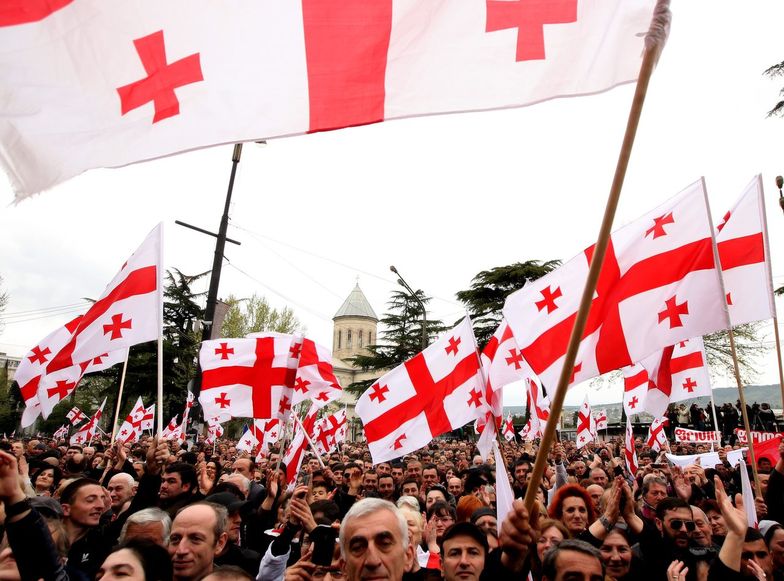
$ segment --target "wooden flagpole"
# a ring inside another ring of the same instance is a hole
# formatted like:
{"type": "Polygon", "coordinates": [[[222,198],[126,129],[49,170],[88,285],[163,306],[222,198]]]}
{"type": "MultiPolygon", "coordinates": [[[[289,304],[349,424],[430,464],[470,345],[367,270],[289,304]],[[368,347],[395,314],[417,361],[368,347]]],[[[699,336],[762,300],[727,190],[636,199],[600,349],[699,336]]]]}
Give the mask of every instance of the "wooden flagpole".
{"type": "MultiPolygon", "coordinates": [[[[757,469],[756,456],[754,451],[753,440],[746,406],[745,397],[738,364],[732,327],[728,331],[735,374],[741,407],[741,412],[744,426],[747,435],[748,451],[757,494],[760,494],[760,486],[759,477],[757,469]]],[[[753,500],[748,500],[748,502],[753,502],[753,500]]]]}
{"type": "Polygon", "coordinates": [[[303,432],[303,434],[307,441],[311,449],[315,455],[322,469],[327,469],[323,462],[312,440],[299,419],[296,415],[294,417],[295,421],[303,432]]]}
{"type": "Polygon", "coordinates": [[[110,441],[110,445],[114,443],[118,427],[117,425],[121,406],[125,380],[126,376],[130,346],[126,350],[126,355],[122,370],[114,417],[112,425],[112,432],[110,441]]]}
{"type": "MultiPolygon", "coordinates": [[[[773,317],[773,321],[774,331],[776,347],[778,368],[779,372],[780,388],[781,392],[782,404],[784,407],[784,372],[782,369],[782,359],[780,339],[779,334],[777,317],[773,317]]],[[[778,431],[778,422],[775,422],[775,427],[777,433],[778,431]]]]}
{"type": "MultiPolygon", "coordinates": [[[[573,369],[577,353],[586,324],[596,286],[608,245],[614,219],[648,87],[654,68],[665,42],[670,20],[669,0],[658,0],[649,30],[645,40],[645,50],[638,80],[628,119],[624,137],[606,207],[579,307],[571,334],[560,377],[551,402],[550,417],[560,417],[567,388],[573,369]]],[[[555,422],[547,422],[531,476],[531,482],[541,482],[547,463],[547,452],[552,446],[555,433],[555,422]]],[[[534,505],[538,486],[529,486],[524,501],[526,509],[530,512],[534,505]]]]}
{"type": "Polygon", "coordinates": [[[161,270],[163,266],[163,222],[160,226],[161,230],[159,243],[158,280],[158,293],[160,306],[159,311],[159,333],[157,345],[157,409],[158,431],[158,441],[161,441],[163,429],[163,295],[162,284],[163,278],[161,270]]]}

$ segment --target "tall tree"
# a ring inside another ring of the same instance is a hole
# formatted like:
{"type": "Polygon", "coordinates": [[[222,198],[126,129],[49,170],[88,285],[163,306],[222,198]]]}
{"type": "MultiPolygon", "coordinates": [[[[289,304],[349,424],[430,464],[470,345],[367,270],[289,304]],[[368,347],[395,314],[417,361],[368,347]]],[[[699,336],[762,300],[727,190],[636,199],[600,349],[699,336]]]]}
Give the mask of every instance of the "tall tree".
{"type": "Polygon", "coordinates": [[[221,337],[244,337],[250,333],[270,331],[285,333],[291,333],[301,329],[302,325],[290,307],[285,307],[280,310],[272,308],[266,298],[255,293],[250,298],[240,299],[231,294],[226,301],[229,307],[221,329],[221,337]]]}
{"type": "MultiPolygon", "coordinates": [[[[772,78],[780,77],[784,76],[784,61],[772,66],[765,71],[764,74],[772,78]]],[[[768,116],[780,116],[784,115],[784,98],[776,103],[774,107],[768,112],[768,116]]],[[[784,88],[780,91],[779,95],[784,97],[784,88]]]]}
{"type": "Polygon", "coordinates": [[[466,305],[473,322],[474,330],[480,349],[484,346],[493,334],[501,321],[504,302],[508,295],[524,286],[528,281],[535,280],[549,273],[560,265],[560,260],[551,260],[543,262],[539,260],[530,260],[505,266],[501,266],[480,272],[472,280],[471,289],[456,292],[457,298],[466,305]]]}
{"type": "MultiPolygon", "coordinates": [[[[395,290],[388,304],[389,310],[380,321],[383,326],[380,336],[383,342],[365,347],[369,354],[359,354],[349,360],[364,371],[378,372],[378,377],[416,355],[422,350],[422,332],[423,320],[422,305],[407,292],[395,290]]],[[[428,319],[425,331],[428,343],[446,329],[440,320],[432,320],[428,319]]],[[[358,395],[364,392],[376,379],[370,379],[351,384],[345,389],[358,395]]],[[[420,289],[415,292],[418,298],[426,307],[430,300],[420,289]]]]}

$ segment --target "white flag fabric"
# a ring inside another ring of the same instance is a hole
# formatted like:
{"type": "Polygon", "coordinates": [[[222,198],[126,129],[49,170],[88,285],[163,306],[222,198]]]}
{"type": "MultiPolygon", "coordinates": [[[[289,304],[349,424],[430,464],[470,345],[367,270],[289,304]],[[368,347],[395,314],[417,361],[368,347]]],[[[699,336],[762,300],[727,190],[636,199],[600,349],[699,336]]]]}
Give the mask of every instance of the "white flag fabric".
{"type": "Polygon", "coordinates": [[[503,423],[502,434],[507,441],[511,441],[515,439],[515,434],[513,422],[511,413],[509,413],[506,419],[503,423]]]}
{"type": "Polygon", "coordinates": [[[774,318],[776,314],[772,280],[766,218],[761,177],[758,175],[750,182],[733,208],[725,214],[717,228],[716,239],[725,287],[730,320],[733,326],[755,321],[774,318]]]}
{"type": "Polygon", "coordinates": [[[143,418],[141,424],[141,430],[147,430],[152,431],[154,425],[156,404],[154,403],[147,407],[143,418]]]}
{"type": "Polygon", "coordinates": [[[0,84],[4,89],[4,115],[0,130],[0,159],[19,198],[45,190],[90,168],[121,166],[200,147],[308,133],[422,115],[524,106],[557,97],[596,93],[636,79],[655,0],[566,0],[542,3],[533,8],[515,2],[475,0],[434,4],[409,0],[268,2],[240,0],[228,4],[204,1],[70,2],[41,2],[42,10],[9,10],[3,15],[0,42],[0,84]]]}
{"type": "Polygon", "coordinates": [[[595,425],[596,431],[603,430],[608,430],[608,420],[606,410],[600,410],[594,414],[595,425]]]}
{"type": "Polygon", "coordinates": [[[315,425],[314,430],[313,442],[320,454],[327,454],[333,451],[341,442],[345,441],[347,426],[346,409],[342,409],[334,414],[330,414],[318,420],[315,425]]]}
{"type": "Polygon", "coordinates": [[[308,440],[305,436],[306,431],[312,440],[312,436],[317,416],[318,410],[315,406],[310,408],[303,421],[299,425],[299,429],[296,429],[297,424],[295,421],[295,433],[285,453],[283,460],[287,469],[287,482],[290,487],[294,485],[305,453],[309,446],[308,440]]]}
{"type": "Polygon", "coordinates": [[[117,434],[117,438],[124,443],[129,443],[138,441],[143,430],[142,425],[145,419],[147,411],[140,395],[133,407],[118,430],[117,434]]]}
{"type": "Polygon", "coordinates": [[[179,414],[176,414],[170,421],[163,429],[160,437],[164,440],[170,440],[179,439],[181,432],[181,425],[177,421],[179,414]]]}
{"type": "Polygon", "coordinates": [[[638,458],[636,452],[635,442],[631,420],[631,419],[627,417],[627,421],[625,433],[624,448],[624,457],[627,469],[632,476],[635,476],[638,468],[638,458]]]}
{"type": "Polygon", "coordinates": [[[509,481],[505,458],[501,453],[497,443],[494,443],[494,454],[496,470],[496,490],[497,520],[498,532],[500,535],[502,525],[504,520],[512,510],[514,495],[512,488],[509,481]]]}
{"type": "MultiPolygon", "coordinates": [[[[698,181],[655,209],[612,233],[570,382],[574,383],[633,364],[658,351],[681,341],[729,326],[720,278],[715,259],[712,231],[703,182],[698,181]]],[[[554,271],[530,283],[507,297],[503,312],[528,363],[546,386],[557,385],[594,249],[593,245],[554,271]]]]}
{"type": "Polygon", "coordinates": [[[259,443],[253,431],[249,429],[245,424],[243,432],[238,441],[236,447],[237,451],[242,451],[250,453],[259,443]]]}
{"type": "Polygon", "coordinates": [[[465,316],[464,320],[423,351],[378,379],[357,401],[356,412],[363,422],[365,434],[374,463],[391,460],[422,448],[434,438],[480,417],[484,412],[482,401],[485,388],[470,318],[465,316]]]}
{"type": "Polygon", "coordinates": [[[744,501],[744,506],[748,521],[748,526],[757,529],[759,524],[759,521],[756,508],[755,497],[748,473],[748,469],[745,463],[741,462],[736,468],[740,472],[741,490],[744,501]]]}
{"type": "Polygon", "coordinates": [[[66,418],[70,421],[71,425],[75,425],[87,419],[87,418],[84,414],[78,407],[74,406],[66,415],[66,418]]]}
{"type": "Polygon", "coordinates": [[[317,408],[321,408],[338,399],[342,393],[342,389],[332,367],[332,355],[330,350],[306,338],[302,338],[299,346],[301,350],[298,355],[297,370],[294,385],[293,406],[310,399],[317,408]]]}
{"type": "Polygon", "coordinates": [[[647,445],[654,451],[658,451],[665,447],[667,441],[667,437],[664,428],[668,423],[668,419],[665,417],[654,419],[649,428],[647,439],[647,445]]]}
{"type": "Polygon", "coordinates": [[[162,311],[163,307],[161,277],[162,223],[151,231],[142,244],[123,265],[98,299],[78,321],[66,344],[56,352],[48,363],[38,385],[37,394],[43,417],[48,417],[55,405],[70,394],[76,387],[82,375],[90,365],[100,366],[103,358],[111,358],[110,353],[118,350],[125,354],[130,346],[158,338],[162,328],[162,311]]]}

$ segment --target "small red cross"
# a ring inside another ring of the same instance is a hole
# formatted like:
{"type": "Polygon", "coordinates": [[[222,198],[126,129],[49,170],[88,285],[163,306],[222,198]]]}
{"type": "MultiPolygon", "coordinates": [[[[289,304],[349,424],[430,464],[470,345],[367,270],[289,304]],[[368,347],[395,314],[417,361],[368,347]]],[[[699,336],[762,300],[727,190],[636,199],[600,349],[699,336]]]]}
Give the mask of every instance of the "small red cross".
{"type": "Polygon", "coordinates": [[[475,389],[471,389],[470,394],[470,398],[467,402],[469,407],[473,405],[478,408],[481,403],[481,391],[475,389]]]}
{"type": "Polygon", "coordinates": [[[282,399],[280,400],[279,409],[279,413],[283,414],[287,411],[291,409],[291,405],[290,405],[288,397],[284,395],[282,399]]]}
{"type": "Polygon", "coordinates": [[[450,337],[449,341],[449,345],[445,349],[447,354],[457,355],[458,351],[458,347],[461,341],[460,337],[454,338],[456,337],[450,337]]]}
{"type": "Polygon", "coordinates": [[[529,0],[486,0],[486,32],[492,32],[512,28],[518,28],[517,38],[516,61],[535,60],[541,60],[545,58],[544,32],[544,24],[570,23],[577,21],[577,0],[549,0],[545,1],[529,0]]]}
{"type": "Polygon", "coordinates": [[[127,433],[127,429],[124,429],[120,431],[121,435],[125,436],[127,433]]]}
{"type": "Polygon", "coordinates": [[[697,383],[693,381],[690,377],[687,377],[687,379],[683,384],[683,388],[687,390],[690,393],[692,393],[694,389],[697,385],[697,383]]]}
{"type": "Polygon", "coordinates": [[[629,406],[631,409],[635,409],[637,404],[639,401],[637,397],[638,396],[633,396],[633,397],[629,402],[629,406]]]}
{"type": "Polygon", "coordinates": [[[680,315],[685,315],[689,313],[688,308],[688,300],[678,305],[676,302],[676,296],[673,296],[665,302],[665,309],[658,313],[658,322],[660,323],[669,318],[670,329],[683,326],[680,315]]]}
{"type": "Polygon", "coordinates": [[[122,338],[122,329],[132,329],[132,319],[122,321],[123,313],[118,313],[120,314],[113,315],[111,319],[112,323],[103,325],[103,330],[104,334],[111,333],[110,340],[122,338]]]}
{"type": "Polygon", "coordinates": [[[76,385],[75,381],[70,383],[65,380],[60,380],[56,382],[54,387],[46,389],[49,399],[56,395],[60,401],[65,398],[69,393],[76,385]]]}
{"type": "Polygon", "coordinates": [[[306,393],[308,386],[312,383],[308,381],[298,377],[295,382],[294,390],[299,391],[303,393],[306,393]]]}
{"type": "Polygon", "coordinates": [[[329,396],[325,393],[327,392],[321,392],[315,399],[326,402],[329,401],[329,396]]]}
{"type": "Polygon", "coordinates": [[[228,393],[221,393],[219,398],[215,398],[215,403],[219,405],[220,405],[221,409],[223,409],[229,406],[231,400],[226,397],[228,393]]]}
{"type": "Polygon", "coordinates": [[[199,52],[167,64],[163,31],[161,30],[133,41],[147,75],[149,76],[117,89],[121,102],[121,114],[123,115],[151,101],[154,103],[155,114],[153,118],[153,123],[179,114],[179,102],[174,90],[179,87],[196,82],[203,81],[199,52]]]}
{"type": "Polygon", "coordinates": [[[49,347],[45,347],[42,351],[38,345],[32,349],[32,355],[29,356],[31,363],[37,363],[42,364],[47,361],[47,355],[51,354],[49,347]]]}
{"type": "Polygon", "coordinates": [[[585,437],[584,436],[580,436],[579,440],[581,441],[579,442],[583,442],[585,441],[585,437]]]}
{"type": "Polygon", "coordinates": [[[726,225],[731,216],[731,212],[729,210],[724,216],[722,222],[717,226],[717,230],[720,232],[726,225]]]}
{"type": "Polygon", "coordinates": [[[295,343],[289,349],[291,358],[297,358],[300,356],[300,352],[302,347],[302,343],[295,343]]]}
{"type": "Polygon", "coordinates": [[[245,442],[247,446],[251,446],[252,443],[250,439],[246,439],[245,442]]]}
{"type": "Polygon", "coordinates": [[[685,347],[688,342],[688,340],[683,340],[685,341],[680,341],[678,344],[681,349],[685,348],[685,347]]]}
{"type": "Polygon", "coordinates": [[[102,364],[103,360],[103,358],[108,357],[108,353],[104,353],[96,357],[92,360],[93,365],[98,365],[102,364]]]}
{"type": "Polygon", "coordinates": [[[521,367],[520,363],[524,360],[522,354],[519,350],[513,349],[509,350],[510,357],[506,357],[506,361],[509,366],[514,365],[515,369],[519,370],[521,367]]]}
{"type": "Polygon", "coordinates": [[[539,301],[536,301],[535,304],[540,312],[545,308],[547,308],[548,315],[558,308],[554,300],[563,296],[560,287],[556,287],[554,291],[549,286],[541,291],[540,291],[543,298],[539,301]]]}
{"type": "Polygon", "coordinates": [[[220,355],[222,360],[228,360],[230,354],[234,354],[234,348],[230,348],[226,342],[220,343],[220,348],[214,349],[215,355],[220,355]]]}
{"type": "Polygon", "coordinates": [[[653,232],[653,239],[666,235],[667,233],[664,228],[665,225],[674,223],[675,222],[671,212],[667,214],[654,219],[654,224],[651,228],[646,231],[645,237],[646,237],[653,232]]]}
{"type": "Polygon", "coordinates": [[[394,449],[396,450],[402,448],[402,441],[406,439],[407,439],[405,433],[404,433],[394,440],[394,449]]]}
{"type": "Polygon", "coordinates": [[[726,301],[728,305],[733,305],[731,294],[732,293],[727,293],[726,296],[726,301]]]}
{"type": "Polygon", "coordinates": [[[373,390],[369,397],[372,400],[376,400],[380,403],[385,401],[386,397],[384,394],[390,390],[386,385],[374,384],[372,388],[373,390]]]}

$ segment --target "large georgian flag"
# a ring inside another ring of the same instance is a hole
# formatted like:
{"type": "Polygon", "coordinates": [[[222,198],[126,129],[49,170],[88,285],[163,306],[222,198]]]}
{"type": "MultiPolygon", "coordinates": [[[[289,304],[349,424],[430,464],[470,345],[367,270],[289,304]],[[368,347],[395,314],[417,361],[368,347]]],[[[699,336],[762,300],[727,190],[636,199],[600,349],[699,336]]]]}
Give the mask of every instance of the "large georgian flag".
{"type": "MultiPolygon", "coordinates": [[[[630,365],[667,346],[729,326],[719,274],[714,257],[714,246],[703,182],[700,180],[651,212],[614,232],[611,237],[576,360],[570,384],[630,365]]],[[[507,298],[504,313],[524,357],[546,386],[557,385],[594,249],[592,245],[582,253],[547,275],[530,283],[507,298]]]]}
{"type": "Polygon", "coordinates": [[[246,338],[221,339],[202,342],[200,353],[200,362],[202,370],[202,385],[199,399],[206,417],[215,418],[222,422],[234,417],[249,417],[263,419],[278,417],[285,419],[290,414],[297,361],[302,339],[285,334],[268,333],[246,338]],[[295,350],[297,357],[292,356],[295,350]]]}
{"type": "Polygon", "coordinates": [[[730,319],[733,326],[755,321],[774,318],[776,313],[774,300],[769,248],[761,176],[758,175],[750,182],[733,208],[725,214],[717,228],[716,238],[723,276],[730,319]]]}
{"type": "Polygon", "coordinates": [[[203,0],[30,1],[31,8],[17,1],[0,10],[0,84],[3,88],[3,115],[0,124],[0,157],[19,199],[51,187],[86,170],[98,167],[115,167],[206,146],[293,135],[421,115],[515,107],[558,97],[596,93],[636,79],[655,0],[431,0],[308,0],[273,2],[238,0],[228,3],[203,0]]]}
{"type": "Polygon", "coordinates": [[[466,316],[463,321],[423,351],[377,380],[357,401],[356,412],[363,422],[365,434],[374,463],[391,460],[422,448],[439,435],[462,426],[480,416],[484,411],[482,400],[485,387],[480,367],[479,356],[470,318],[466,316]]]}

